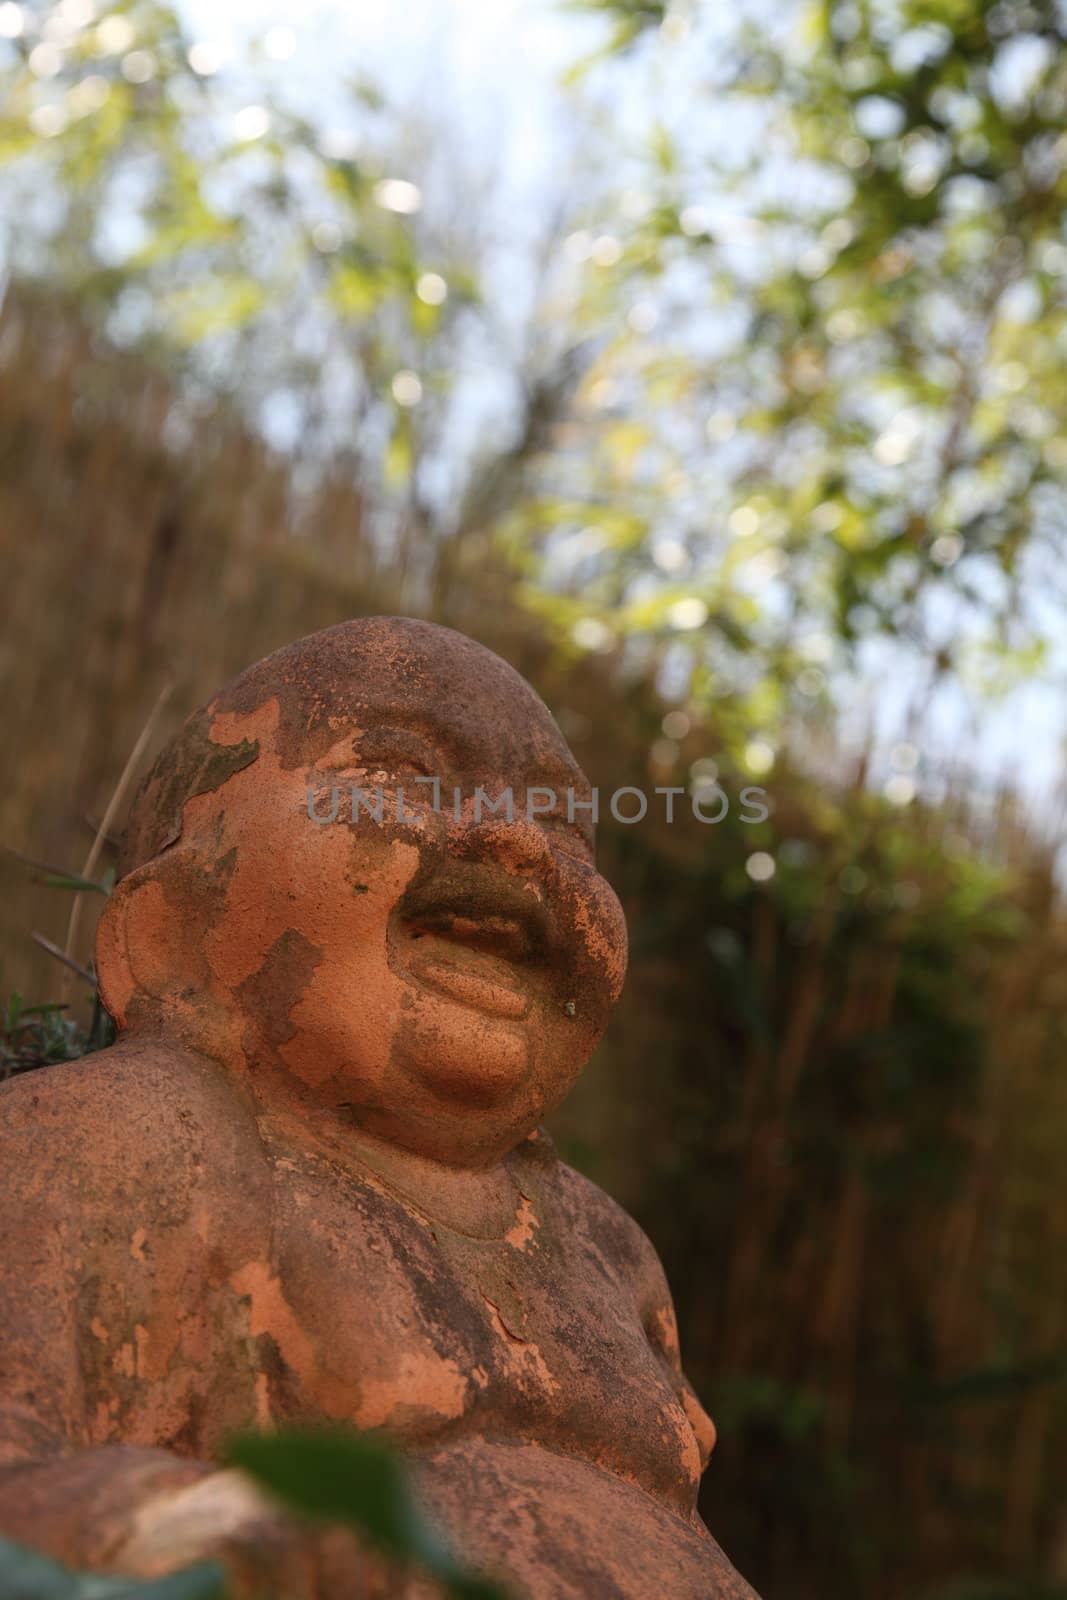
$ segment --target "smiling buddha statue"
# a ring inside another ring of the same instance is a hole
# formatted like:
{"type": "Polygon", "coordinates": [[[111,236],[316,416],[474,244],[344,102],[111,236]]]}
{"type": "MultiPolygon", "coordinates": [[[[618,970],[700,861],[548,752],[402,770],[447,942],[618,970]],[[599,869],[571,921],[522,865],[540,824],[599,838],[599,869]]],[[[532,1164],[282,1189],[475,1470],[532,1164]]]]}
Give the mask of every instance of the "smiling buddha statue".
{"type": "Polygon", "coordinates": [[[532,1600],[755,1600],[696,1515],[696,1491],[716,1434],[681,1369],[671,1297],[656,1254],[635,1223],[597,1187],[561,1162],[539,1124],[562,1101],[599,1040],[624,979],[627,934],[619,901],[595,868],[589,787],[546,708],[515,670],[469,638],[422,621],[375,617],[339,625],[282,649],[240,675],[189,721],[156,763],[135,800],[96,951],[102,995],[120,1033],[112,1049],[10,1080],[0,1098],[0,1532],[77,1567],[151,1577],[205,1555],[220,1558],[241,1593],[334,1599],[438,1592],[417,1578],[378,1579],[353,1542],[290,1523],[221,1459],[226,1439],[242,1429],[330,1423],[382,1432],[405,1452],[418,1500],[465,1562],[532,1600]]]}

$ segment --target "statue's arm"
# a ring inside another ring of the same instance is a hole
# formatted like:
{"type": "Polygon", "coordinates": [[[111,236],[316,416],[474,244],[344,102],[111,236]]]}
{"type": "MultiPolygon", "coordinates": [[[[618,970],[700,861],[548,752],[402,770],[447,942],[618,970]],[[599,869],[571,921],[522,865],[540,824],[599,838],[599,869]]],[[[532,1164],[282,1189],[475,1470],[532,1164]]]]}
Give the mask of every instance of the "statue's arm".
{"type": "Polygon", "coordinates": [[[608,1259],[621,1266],[632,1292],[645,1337],[667,1371],[692,1427],[700,1457],[701,1469],[706,1466],[716,1441],[716,1428],[703,1407],[684,1370],[674,1304],[667,1279],[657,1252],[645,1233],[628,1213],[591,1181],[564,1167],[560,1170],[576,1211],[588,1220],[608,1259]]]}
{"type": "MultiPolygon", "coordinates": [[[[88,1098],[71,1083],[69,1069],[51,1068],[15,1080],[0,1089],[0,1533],[72,1564],[89,1566],[105,1560],[110,1546],[122,1538],[131,1507],[167,1489],[197,1481],[211,1469],[162,1450],[92,1442],[106,1435],[106,1419],[92,1416],[91,1365],[97,1350],[86,1349],[80,1322],[86,1289],[117,1269],[107,1239],[112,1224],[101,1209],[102,1178],[97,1162],[115,1156],[116,1130],[93,1125],[88,1098]]],[[[105,1119],[110,1111],[106,1097],[96,1109],[105,1119]]]]}
{"type": "Polygon", "coordinates": [[[692,1426],[700,1456],[701,1470],[706,1467],[716,1441],[715,1425],[704,1409],[683,1367],[676,1313],[669,1284],[655,1248],[638,1225],[630,1220],[634,1251],[634,1283],[646,1336],[673,1375],[678,1396],[692,1426]]]}
{"type": "MultiPolygon", "coordinates": [[[[117,1046],[97,1057],[35,1072],[0,1086],[0,1533],[76,1568],[153,1578],[207,1557],[221,1560],[233,1595],[356,1600],[364,1593],[365,1559],[344,1529],[310,1538],[238,1473],[160,1447],[181,1425],[181,1401],[137,1373],[138,1332],[147,1350],[190,1310],[194,1326],[210,1284],[239,1262],[268,1254],[271,1211],[258,1136],[211,1065],[156,1048],[117,1046]],[[152,1436],[156,1396],[158,1436],[152,1436]]],[[[213,1355],[200,1350],[190,1369],[196,1394],[210,1383],[213,1355]]]]}

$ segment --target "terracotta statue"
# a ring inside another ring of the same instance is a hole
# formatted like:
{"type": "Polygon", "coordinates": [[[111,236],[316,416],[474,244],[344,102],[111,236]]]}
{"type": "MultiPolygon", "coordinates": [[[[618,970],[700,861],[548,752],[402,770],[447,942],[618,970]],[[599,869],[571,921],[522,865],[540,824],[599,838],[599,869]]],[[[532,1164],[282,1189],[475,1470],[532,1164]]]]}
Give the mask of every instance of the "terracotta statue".
{"type": "Polygon", "coordinates": [[[244,672],[190,720],[155,765],[132,807],[117,886],[99,926],[98,967],[103,996],[121,1034],[111,1050],[19,1077],[0,1089],[0,1531],[79,1567],[151,1575],[214,1552],[258,1594],[253,1568],[264,1553],[285,1597],[433,1593],[412,1580],[384,1590],[348,1543],[290,1529],[236,1473],[215,1466],[226,1437],[247,1427],[331,1421],[387,1431],[408,1453],[419,1498],[466,1560],[533,1600],[753,1600],[695,1512],[696,1488],[716,1435],[681,1370],[671,1297],[655,1252],[637,1226],[603,1193],[560,1161],[538,1124],[565,1096],[600,1036],[623,983],[626,937],[620,904],[594,865],[588,786],[545,706],[510,667],[472,640],[426,622],[378,617],[340,625],[289,646],[244,672]]]}

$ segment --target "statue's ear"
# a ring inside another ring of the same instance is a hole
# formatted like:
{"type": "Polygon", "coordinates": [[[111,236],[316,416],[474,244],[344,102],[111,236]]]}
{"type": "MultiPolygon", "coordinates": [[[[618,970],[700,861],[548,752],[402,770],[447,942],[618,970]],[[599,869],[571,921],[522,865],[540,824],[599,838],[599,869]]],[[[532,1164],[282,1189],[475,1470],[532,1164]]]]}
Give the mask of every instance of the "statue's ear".
{"type": "Polygon", "coordinates": [[[205,965],[195,920],[180,916],[167,888],[175,866],[169,852],[127,874],[117,883],[100,918],[96,940],[96,968],[102,1000],[120,1030],[145,1019],[203,976],[199,970],[205,965]]]}

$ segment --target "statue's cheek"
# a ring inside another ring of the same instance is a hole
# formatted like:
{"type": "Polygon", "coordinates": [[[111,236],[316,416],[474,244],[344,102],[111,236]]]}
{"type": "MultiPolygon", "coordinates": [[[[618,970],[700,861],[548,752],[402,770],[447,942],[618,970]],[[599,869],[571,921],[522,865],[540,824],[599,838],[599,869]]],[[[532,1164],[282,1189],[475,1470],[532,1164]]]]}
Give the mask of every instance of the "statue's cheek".
{"type": "Polygon", "coordinates": [[[573,926],[579,958],[579,974],[612,1006],[621,994],[627,964],[627,934],[625,917],[617,897],[605,879],[596,873],[572,877],[566,887],[564,898],[569,918],[573,926]]]}
{"type": "Polygon", "coordinates": [[[616,1004],[621,994],[628,963],[628,937],[625,915],[617,896],[605,880],[600,880],[604,885],[603,925],[602,948],[606,954],[606,973],[610,987],[612,1004],[616,1004]]]}

